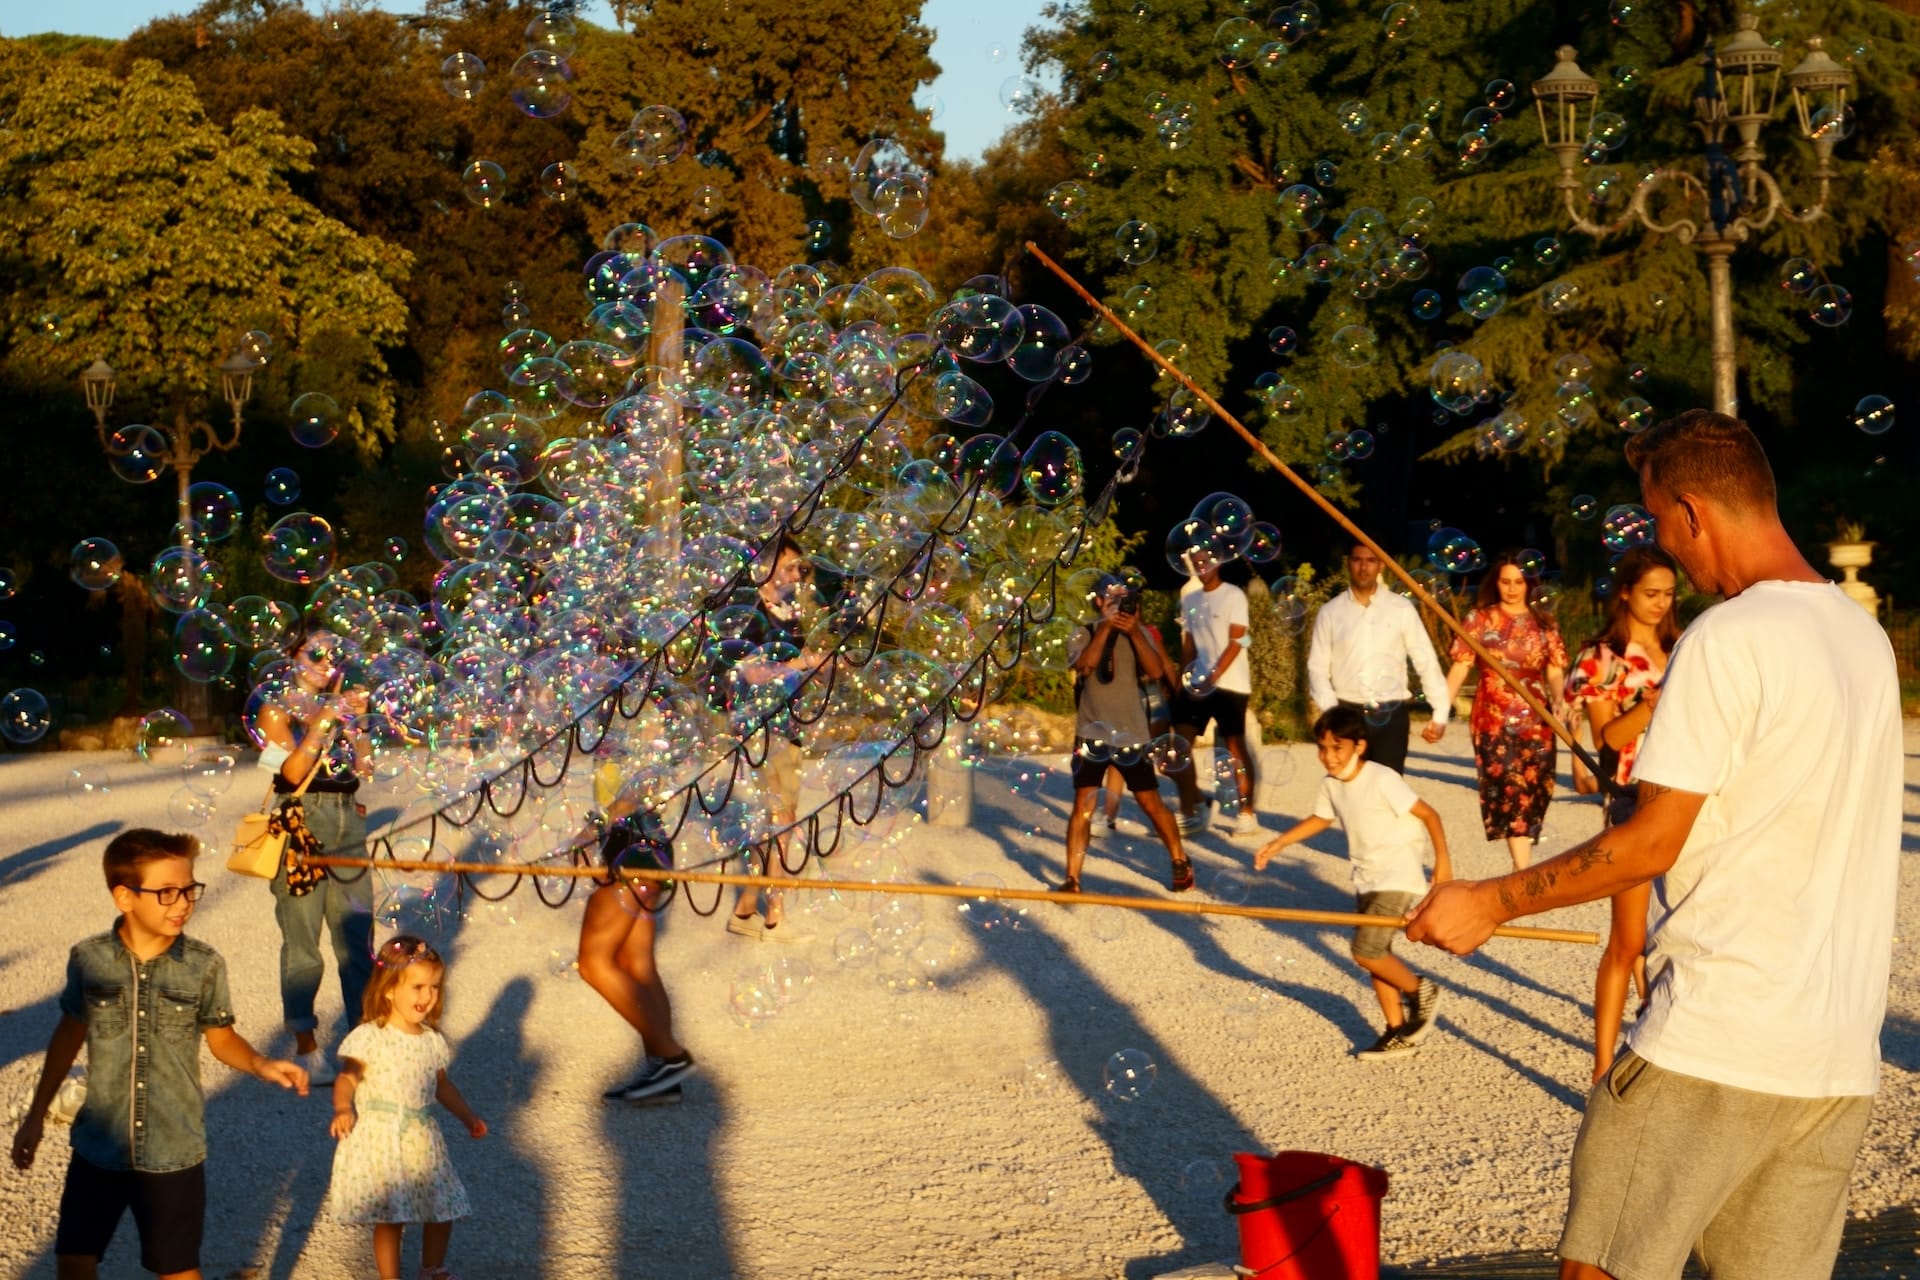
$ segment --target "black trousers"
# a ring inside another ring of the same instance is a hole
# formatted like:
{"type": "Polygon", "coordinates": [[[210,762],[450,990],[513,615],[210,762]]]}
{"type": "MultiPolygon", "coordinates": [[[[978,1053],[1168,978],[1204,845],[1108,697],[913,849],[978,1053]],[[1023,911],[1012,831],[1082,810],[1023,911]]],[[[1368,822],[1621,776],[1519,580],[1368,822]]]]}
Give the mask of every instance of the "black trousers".
{"type": "Polygon", "coordinates": [[[1344,701],[1339,704],[1362,711],[1366,718],[1365,738],[1367,746],[1366,758],[1404,774],[1410,739],[1410,712],[1407,702],[1398,703],[1381,724],[1381,714],[1378,709],[1369,712],[1363,704],[1344,701]]]}

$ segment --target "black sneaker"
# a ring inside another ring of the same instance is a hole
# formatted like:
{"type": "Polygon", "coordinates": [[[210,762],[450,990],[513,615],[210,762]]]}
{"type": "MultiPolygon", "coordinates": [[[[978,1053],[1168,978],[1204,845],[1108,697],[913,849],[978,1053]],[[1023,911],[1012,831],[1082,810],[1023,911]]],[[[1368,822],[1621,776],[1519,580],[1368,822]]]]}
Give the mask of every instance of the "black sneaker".
{"type": "Polygon", "coordinates": [[[1356,1053],[1356,1057],[1364,1061],[1378,1061],[1408,1057],[1416,1052],[1416,1046],[1406,1039],[1403,1028],[1390,1028],[1371,1046],[1356,1053]]]}
{"type": "Polygon", "coordinates": [[[696,1070],[695,1063],[690,1053],[685,1052],[673,1059],[648,1058],[641,1074],[631,1083],[610,1096],[622,1101],[638,1101],[662,1093],[696,1070]]]}
{"type": "Polygon", "coordinates": [[[681,1104],[683,1100],[683,1090],[681,1085],[676,1083],[659,1092],[633,1100],[630,1105],[636,1108],[646,1108],[681,1104]]]}
{"type": "Polygon", "coordinates": [[[1430,978],[1421,977],[1411,999],[1403,999],[1403,1006],[1409,1010],[1409,1020],[1402,1030],[1404,1038],[1411,1044],[1417,1045],[1433,1027],[1435,1014],[1442,992],[1440,986],[1430,978]]]}

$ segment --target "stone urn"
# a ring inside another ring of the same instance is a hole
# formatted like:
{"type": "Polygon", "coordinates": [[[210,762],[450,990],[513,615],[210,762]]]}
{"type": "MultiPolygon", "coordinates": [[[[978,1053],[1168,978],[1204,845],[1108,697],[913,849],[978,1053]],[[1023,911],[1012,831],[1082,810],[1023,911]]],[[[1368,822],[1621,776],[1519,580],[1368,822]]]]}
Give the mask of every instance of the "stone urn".
{"type": "Polygon", "coordinates": [[[1842,591],[1858,603],[1872,616],[1877,618],[1879,601],[1877,593],[1871,585],[1858,579],[1858,571],[1871,563],[1874,542],[1852,540],[1828,542],[1829,564],[1843,571],[1843,579],[1839,585],[1842,591]]]}

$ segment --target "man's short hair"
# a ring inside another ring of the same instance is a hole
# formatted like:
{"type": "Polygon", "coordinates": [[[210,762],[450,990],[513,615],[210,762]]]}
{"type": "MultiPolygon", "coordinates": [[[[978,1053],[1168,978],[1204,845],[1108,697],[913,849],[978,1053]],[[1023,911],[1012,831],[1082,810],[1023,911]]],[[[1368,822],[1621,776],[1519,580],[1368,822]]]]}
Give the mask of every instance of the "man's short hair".
{"type": "Polygon", "coordinates": [[[1771,512],[1776,507],[1777,491],[1772,469],[1755,435],[1742,420],[1710,410],[1693,408],[1628,439],[1625,448],[1626,461],[1651,485],[1672,498],[1690,492],[1733,511],[1771,512]]]}
{"type": "Polygon", "coordinates": [[[146,867],[151,863],[172,858],[194,859],[201,850],[197,838],[185,833],[164,833],[153,829],[137,828],[122,832],[109,843],[103,856],[103,869],[109,889],[120,887],[135,889],[141,887],[146,867]]]}
{"type": "Polygon", "coordinates": [[[1315,741],[1330,735],[1338,740],[1364,742],[1366,738],[1366,726],[1364,714],[1357,707],[1337,705],[1320,714],[1312,726],[1312,734],[1315,741]]]}

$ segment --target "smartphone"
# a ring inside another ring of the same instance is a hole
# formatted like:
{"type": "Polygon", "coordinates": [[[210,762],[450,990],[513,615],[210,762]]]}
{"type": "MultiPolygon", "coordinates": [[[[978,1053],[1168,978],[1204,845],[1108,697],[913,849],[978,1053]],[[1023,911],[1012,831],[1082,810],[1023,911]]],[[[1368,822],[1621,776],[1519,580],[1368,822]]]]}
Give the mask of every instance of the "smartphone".
{"type": "Polygon", "coordinates": [[[1125,614],[1138,614],[1140,610],[1141,598],[1136,594],[1127,594],[1121,601],[1117,607],[1117,612],[1125,614]]]}

